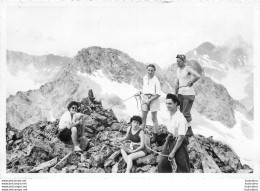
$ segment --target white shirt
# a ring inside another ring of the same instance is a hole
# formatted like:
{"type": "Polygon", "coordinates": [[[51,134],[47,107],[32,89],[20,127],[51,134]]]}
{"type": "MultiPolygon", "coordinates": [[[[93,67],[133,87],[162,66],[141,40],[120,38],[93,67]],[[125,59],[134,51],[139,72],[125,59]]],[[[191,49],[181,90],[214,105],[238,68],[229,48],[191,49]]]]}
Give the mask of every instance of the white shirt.
{"type": "Polygon", "coordinates": [[[145,75],[143,78],[143,94],[151,94],[153,95],[158,94],[156,95],[161,95],[161,88],[160,83],[157,77],[154,75],[152,79],[149,79],[148,75],[145,75]]]}
{"type": "Polygon", "coordinates": [[[73,117],[72,119],[71,115],[69,111],[66,111],[62,116],[59,122],[59,129],[63,129],[69,126],[73,120],[73,117]]]}
{"type": "Polygon", "coordinates": [[[188,73],[187,69],[188,67],[189,66],[186,66],[181,70],[178,66],[177,71],[177,77],[179,80],[179,89],[178,93],[184,95],[195,95],[195,92],[193,88],[188,86],[187,87],[188,83],[192,80],[192,75],[188,73]]]}
{"type": "Polygon", "coordinates": [[[172,136],[178,137],[180,135],[185,135],[187,131],[188,127],[188,123],[186,119],[182,113],[177,109],[176,113],[172,116],[169,115],[167,120],[166,121],[167,130],[171,133],[174,135],[172,136]]]}

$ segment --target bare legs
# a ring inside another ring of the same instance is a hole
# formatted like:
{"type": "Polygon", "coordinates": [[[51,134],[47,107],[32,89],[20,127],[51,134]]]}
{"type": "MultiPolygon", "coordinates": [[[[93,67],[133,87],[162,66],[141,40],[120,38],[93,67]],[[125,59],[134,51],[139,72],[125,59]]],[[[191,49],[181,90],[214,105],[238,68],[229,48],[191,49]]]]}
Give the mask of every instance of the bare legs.
{"type": "Polygon", "coordinates": [[[78,131],[77,127],[72,127],[71,129],[71,133],[72,131],[71,137],[74,147],[74,151],[81,151],[80,146],[79,148],[78,138],[78,134],[80,134],[80,137],[83,137],[84,133],[84,129],[81,125],[79,130],[78,131]]]}
{"type": "Polygon", "coordinates": [[[146,125],[146,123],[148,111],[142,111],[142,121],[143,121],[140,127],[141,127],[142,130],[143,128],[143,131],[146,125]]]}
{"type": "Polygon", "coordinates": [[[72,127],[71,130],[72,134],[71,135],[72,141],[74,146],[78,146],[79,144],[77,140],[77,128],[76,127],[72,127]]]}
{"type": "Polygon", "coordinates": [[[157,134],[158,132],[158,122],[157,115],[157,111],[153,111],[155,112],[151,112],[152,116],[152,119],[154,127],[154,133],[157,134]]]}
{"type": "MultiPolygon", "coordinates": [[[[157,115],[157,111],[153,111],[155,112],[151,112],[152,118],[154,129],[154,133],[157,134],[158,132],[158,122],[157,115]]],[[[142,118],[143,122],[141,126],[140,126],[144,131],[144,129],[146,125],[146,123],[148,111],[142,111],[142,118]]]]}
{"type": "Polygon", "coordinates": [[[127,164],[127,166],[126,173],[130,173],[131,170],[133,165],[133,160],[135,160],[141,157],[144,157],[145,155],[146,154],[142,151],[140,151],[133,153],[129,154],[131,155],[127,155],[127,153],[123,150],[125,149],[121,149],[121,151],[123,158],[127,164]]]}

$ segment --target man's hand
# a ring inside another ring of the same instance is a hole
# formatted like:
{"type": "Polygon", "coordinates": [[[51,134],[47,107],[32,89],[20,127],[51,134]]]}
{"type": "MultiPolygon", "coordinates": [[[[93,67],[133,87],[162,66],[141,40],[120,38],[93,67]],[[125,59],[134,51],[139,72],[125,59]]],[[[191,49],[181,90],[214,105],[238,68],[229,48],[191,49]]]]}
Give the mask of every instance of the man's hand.
{"type": "Polygon", "coordinates": [[[174,159],[175,155],[175,153],[173,152],[171,152],[168,157],[168,160],[171,161],[174,159]]]}
{"type": "Polygon", "coordinates": [[[138,92],[133,96],[139,96],[143,93],[140,91],[138,92]]]}
{"type": "Polygon", "coordinates": [[[193,86],[193,83],[190,81],[188,84],[189,87],[193,86]]]}
{"type": "Polygon", "coordinates": [[[133,150],[130,149],[126,149],[126,152],[129,154],[133,153],[133,150]]]}
{"type": "Polygon", "coordinates": [[[144,99],[143,104],[145,104],[149,105],[151,101],[149,100],[145,100],[144,99]]]}

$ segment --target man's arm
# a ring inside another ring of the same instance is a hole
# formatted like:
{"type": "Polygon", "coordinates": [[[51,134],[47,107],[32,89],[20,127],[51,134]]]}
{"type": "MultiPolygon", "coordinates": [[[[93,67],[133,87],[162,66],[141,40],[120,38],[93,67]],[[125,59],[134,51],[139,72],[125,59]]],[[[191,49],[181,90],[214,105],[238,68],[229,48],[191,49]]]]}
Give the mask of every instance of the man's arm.
{"type": "Polygon", "coordinates": [[[175,86],[175,95],[178,95],[179,85],[179,79],[177,78],[175,86]]]}
{"type": "Polygon", "coordinates": [[[153,94],[149,100],[149,103],[156,99],[160,97],[160,95],[156,94],[154,96],[153,94]]]}
{"type": "Polygon", "coordinates": [[[201,75],[190,67],[187,68],[187,72],[188,72],[195,77],[190,81],[188,85],[191,86],[197,81],[200,79],[201,75]]]}
{"type": "Polygon", "coordinates": [[[168,159],[169,158],[171,161],[175,156],[175,154],[181,145],[183,141],[185,136],[183,135],[179,135],[177,139],[177,141],[173,149],[169,155],[168,159]]]}

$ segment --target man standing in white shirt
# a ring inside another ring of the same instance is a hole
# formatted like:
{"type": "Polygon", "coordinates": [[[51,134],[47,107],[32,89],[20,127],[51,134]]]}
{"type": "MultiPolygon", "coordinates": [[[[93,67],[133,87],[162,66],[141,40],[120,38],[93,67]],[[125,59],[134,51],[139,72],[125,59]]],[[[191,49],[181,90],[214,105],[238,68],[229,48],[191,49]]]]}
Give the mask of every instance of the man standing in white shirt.
{"type": "Polygon", "coordinates": [[[195,99],[195,92],[193,88],[192,87],[195,82],[200,79],[200,74],[198,73],[190,67],[185,65],[186,61],[186,56],[184,55],[177,55],[177,62],[178,66],[177,71],[177,81],[175,87],[175,95],[177,95],[180,102],[180,110],[183,114],[188,122],[188,128],[187,135],[185,136],[189,137],[193,135],[191,124],[192,119],[190,111],[191,111],[192,106],[195,99]]]}
{"type": "Polygon", "coordinates": [[[152,140],[151,138],[151,143],[155,143],[157,141],[158,127],[157,111],[161,110],[160,109],[160,105],[159,98],[161,94],[161,88],[160,83],[158,79],[155,75],[155,71],[156,69],[154,65],[153,64],[149,64],[146,68],[147,69],[147,73],[148,74],[143,77],[143,89],[142,94],[143,92],[143,98],[141,107],[142,111],[142,118],[143,122],[141,126],[142,129],[144,129],[146,125],[146,123],[147,115],[149,111],[151,112],[154,130],[152,140]]]}
{"type": "Polygon", "coordinates": [[[81,121],[79,120],[75,121],[75,114],[77,113],[78,107],[78,103],[74,101],[72,101],[68,106],[68,111],[65,112],[62,116],[59,122],[59,132],[58,136],[60,140],[66,143],[72,140],[74,147],[74,151],[82,151],[79,146],[78,140],[77,142],[78,137],[80,138],[84,137],[84,127],[81,125],[79,125],[81,121]]]}
{"type": "Polygon", "coordinates": [[[185,135],[186,135],[187,129],[187,122],[184,116],[177,107],[180,105],[180,102],[175,94],[167,94],[166,99],[166,106],[169,113],[168,120],[167,118],[166,124],[168,132],[170,133],[166,139],[162,153],[164,155],[169,155],[167,156],[169,157],[160,155],[158,166],[158,172],[161,173],[172,173],[172,167],[170,162],[174,159],[175,159],[177,167],[176,173],[189,173],[190,171],[189,155],[188,154],[187,147],[188,141],[185,135]]]}

